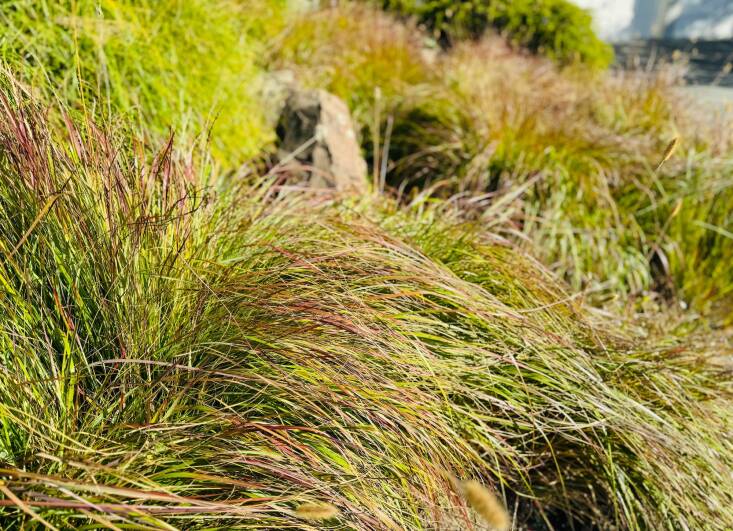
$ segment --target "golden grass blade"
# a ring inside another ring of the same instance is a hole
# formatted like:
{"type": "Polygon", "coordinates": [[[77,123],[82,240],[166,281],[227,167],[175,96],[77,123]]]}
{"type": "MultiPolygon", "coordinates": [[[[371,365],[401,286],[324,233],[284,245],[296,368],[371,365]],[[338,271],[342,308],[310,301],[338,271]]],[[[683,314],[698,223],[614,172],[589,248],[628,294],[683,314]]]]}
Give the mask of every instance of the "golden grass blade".
{"type": "Polygon", "coordinates": [[[9,254],[7,258],[11,258],[14,255],[27,239],[40,222],[50,210],[58,199],[62,194],[62,192],[58,192],[51,195],[29,227],[9,254]]]}

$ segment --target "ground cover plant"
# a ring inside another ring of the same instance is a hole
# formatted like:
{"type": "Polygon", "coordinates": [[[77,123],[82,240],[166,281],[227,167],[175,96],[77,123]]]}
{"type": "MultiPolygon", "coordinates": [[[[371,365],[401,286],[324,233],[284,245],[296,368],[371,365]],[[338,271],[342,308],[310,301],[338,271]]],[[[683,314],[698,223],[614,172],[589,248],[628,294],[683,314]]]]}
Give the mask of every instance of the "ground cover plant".
{"type": "Polygon", "coordinates": [[[629,343],[588,316],[539,263],[486,235],[480,224],[465,223],[448,205],[412,210],[351,199],[318,200],[279,194],[265,183],[253,188],[238,181],[219,181],[202,154],[166,146],[153,155],[124,135],[116,137],[89,124],[69,124],[63,137],[50,133],[28,97],[16,88],[3,92],[2,146],[2,377],[0,381],[0,466],[3,520],[8,526],[36,523],[57,527],[308,527],[295,510],[302,503],[326,502],[338,508],[338,526],[358,528],[432,528],[468,518],[465,503],[452,486],[452,477],[479,480],[498,492],[518,523],[589,526],[725,528],[733,519],[725,475],[732,464],[729,438],[731,389],[724,370],[693,342],[629,343]]]}

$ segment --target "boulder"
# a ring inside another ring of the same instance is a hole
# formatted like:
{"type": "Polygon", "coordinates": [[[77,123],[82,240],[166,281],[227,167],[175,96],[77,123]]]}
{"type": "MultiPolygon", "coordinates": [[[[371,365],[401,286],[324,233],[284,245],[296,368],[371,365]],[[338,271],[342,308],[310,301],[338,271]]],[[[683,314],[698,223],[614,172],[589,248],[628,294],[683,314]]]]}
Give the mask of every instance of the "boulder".
{"type": "Polygon", "coordinates": [[[263,106],[263,111],[268,125],[274,128],[278,122],[280,116],[290,94],[297,86],[295,74],[292,70],[282,69],[264,73],[259,81],[260,98],[268,104],[263,106]]]}
{"type": "Polygon", "coordinates": [[[278,145],[278,157],[281,165],[287,168],[293,182],[319,188],[333,188],[339,191],[365,192],[367,188],[367,165],[361,154],[351,116],[345,103],[334,95],[322,90],[291,89],[290,93],[283,108],[277,125],[278,145]]]}

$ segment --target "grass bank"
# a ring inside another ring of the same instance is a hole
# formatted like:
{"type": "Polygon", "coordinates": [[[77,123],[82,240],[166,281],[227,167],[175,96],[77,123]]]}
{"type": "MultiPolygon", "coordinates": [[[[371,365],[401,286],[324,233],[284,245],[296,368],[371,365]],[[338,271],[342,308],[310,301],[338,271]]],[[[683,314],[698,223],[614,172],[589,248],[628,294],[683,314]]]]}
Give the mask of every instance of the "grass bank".
{"type": "Polygon", "coordinates": [[[68,103],[71,110],[100,120],[139,124],[140,131],[159,142],[172,130],[188,139],[210,136],[213,153],[224,164],[236,166],[256,155],[274,136],[263,112],[260,97],[262,69],[259,63],[267,36],[281,28],[287,8],[285,0],[168,0],[122,1],[70,0],[52,1],[10,0],[0,10],[0,56],[14,74],[36,88],[47,101],[60,100],[68,103]]]}
{"type": "Polygon", "coordinates": [[[577,65],[563,67],[508,45],[501,38],[489,36],[479,41],[459,42],[442,54],[418,28],[362,6],[348,5],[293,20],[272,56],[272,66],[293,69],[302,84],[327,87],[348,100],[362,128],[362,143],[374,170],[371,175],[404,199],[422,195],[462,198],[470,216],[479,216],[487,204],[503,203],[509,222],[502,233],[523,245],[578,290],[585,290],[600,305],[619,298],[632,301],[656,293],[669,303],[690,306],[717,321],[729,322],[733,279],[725,265],[733,253],[733,220],[726,206],[731,198],[730,128],[726,120],[703,112],[673,88],[679,80],[674,73],[600,72],[577,65]],[[677,139],[676,148],[664,165],[657,168],[670,142],[677,139]]]}
{"type": "Polygon", "coordinates": [[[151,529],[443,529],[480,527],[480,483],[496,495],[518,528],[727,529],[733,526],[731,338],[719,325],[730,317],[730,141],[724,128],[686,112],[666,77],[627,77],[558,64],[519,50],[494,36],[457,43],[445,54],[419,26],[361,4],[298,14],[283,4],[228,0],[181,2],[15,2],[1,12],[0,51],[9,71],[0,80],[0,527],[151,529]],[[301,84],[332,90],[349,101],[373,169],[374,195],[355,197],[280,186],[280,179],[240,164],[272,139],[258,82],[267,68],[292,68],[301,84]],[[677,150],[657,169],[671,139],[678,138],[677,150]]]}
{"type": "Polygon", "coordinates": [[[222,180],[203,151],[168,144],[153,152],[128,135],[68,120],[66,133],[50,132],[30,96],[6,81],[0,124],[0,228],[2,301],[0,377],[0,518],[8,526],[184,528],[309,527],[294,510],[304,502],[329,502],[338,508],[338,527],[432,529],[473,518],[450,477],[478,479],[498,493],[518,523],[549,526],[683,527],[724,530],[733,520],[731,492],[724,480],[733,463],[730,441],[720,435],[731,427],[731,388],[724,368],[712,362],[709,350],[687,340],[647,341],[624,336],[599,317],[590,315],[532,258],[485,233],[485,223],[467,223],[448,203],[406,209],[390,202],[287,194],[264,181],[253,187],[233,178],[222,180]]]}

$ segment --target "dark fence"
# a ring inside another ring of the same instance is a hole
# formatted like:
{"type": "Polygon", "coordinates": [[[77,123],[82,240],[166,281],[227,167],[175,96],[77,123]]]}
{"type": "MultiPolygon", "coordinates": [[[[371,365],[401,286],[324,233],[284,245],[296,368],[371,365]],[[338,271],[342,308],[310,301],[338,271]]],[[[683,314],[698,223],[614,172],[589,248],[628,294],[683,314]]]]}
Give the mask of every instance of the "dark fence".
{"type": "Polygon", "coordinates": [[[683,62],[688,64],[686,77],[688,82],[692,84],[717,85],[729,87],[733,87],[733,40],[697,41],[685,39],[652,39],[614,45],[616,53],[616,64],[622,67],[644,67],[675,62],[683,62]]]}

